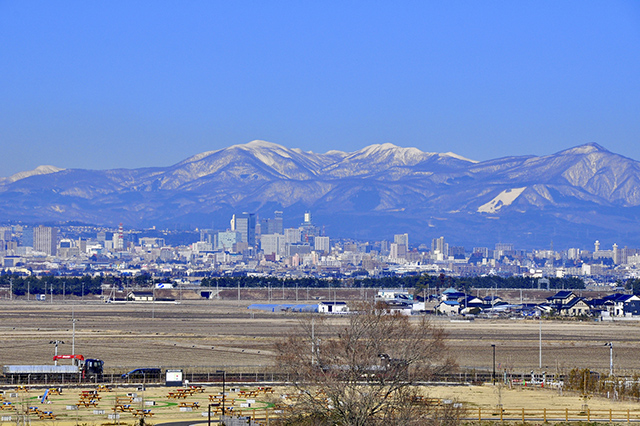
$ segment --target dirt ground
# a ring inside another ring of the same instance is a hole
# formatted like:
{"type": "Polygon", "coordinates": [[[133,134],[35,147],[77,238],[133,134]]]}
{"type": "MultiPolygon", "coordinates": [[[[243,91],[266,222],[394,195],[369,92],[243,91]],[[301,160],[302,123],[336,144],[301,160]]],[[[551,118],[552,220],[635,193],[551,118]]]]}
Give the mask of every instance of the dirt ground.
{"type": "MultiPolygon", "coordinates": [[[[106,367],[127,369],[144,366],[268,366],[273,364],[273,342],[297,326],[300,314],[263,312],[246,309],[252,301],[184,300],[179,303],[109,303],[70,301],[52,303],[2,300],[0,304],[0,364],[50,364],[54,353],[53,339],[65,341],[57,348],[60,354],[73,352],[104,360],[106,367]],[[73,336],[73,320],[75,320],[75,346],[73,336]]],[[[640,322],[598,322],[515,320],[477,320],[463,323],[434,317],[434,324],[447,330],[450,349],[460,366],[488,371],[492,368],[493,349],[491,345],[496,345],[496,371],[565,372],[574,367],[587,368],[608,372],[610,353],[604,343],[613,342],[614,371],[621,374],[640,370],[640,357],[636,356],[640,343],[640,322]],[[540,346],[542,350],[542,368],[540,368],[540,346]]],[[[345,318],[335,318],[336,325],[340,324],[345,318]]]]}
{"type": "MultiPolygon", "coordinates": [[[[183,399],[169,398],[169,392],[177,392],[175,387],[148,387],[143,390],[137,387],[113,387],[110,392],[100,391],[99,398],[89,406],[79,405],[82,393],[90,388],[63,388],[61,395],[50,395],[46,403],[42,403],[43,388],[28,388],[24,390],[7,389],[4,393],[4,402],[10,401],[15,409],[4,408],[1,413],[4,422],[16,422],[18,413],[32,412],[27,416],[32,423],[66,426],[107,424],[136,425],[140,419],[133,414],[138,410],[148,409],[153,415],[145,418],[146,424],[158,424],[172,422],[207,423],[209,395],[220,395],[222,389],[220,385],[203,384],[203,392],[190,395],[183,399]],[[118,410],[119,419],[110,418],[118,404],[123,404],[124,411],[118,410]],[[40,419],[37,411],[52,413],[56,418],[40,419]],[[180,408],[181,403],[191,406],[197,404],[194,408],[180,408]],[[133,397],[131,401],[121,402],[127,396],[133,397]]],[[[442,402],[450,401],[462,404],[466,410],[465,416],[470,419],[498,420],[498,407],[502,408],[505,418],[517,419],[524,407],[529,417],[542,415],[543,410],[547,408],[549,417],[561,418],[566,408],[571,419],[586,417],[584,408],[585,400],[578,395],[567,393],[561,394],[556,390],[485,385],[481,386],[441,386],[422,389],[422,394],[442,402]]],[[[293,394],[293,389],[275,387],[273,393],[258,392],[255,396],[240,395],[238,391],[258,391],[258,385],[251,387],[228,384],[227,391],[226,407],[232,406],[236,415],[252,416],[266,424],[267,417],[277,416],[276,405],[286,405],[288,400],[282,395],[293,394]],[[241,406],[246,402],[251,402],[251,407],[241,406]]],[[[587,402],[592,418],[607,419],[608,410],[612,410],[614,418],[624,419],[629,411],[631,420],[640,418],[640,404],[636,402],[611,400],[602,398],[591,398],[587,402]]],[[[217,422],[219,416],[213,410],[211,422],[217,422]]]]}
{"type": "MultiPolygon", "coordinates": [[[[18,364],[51,364],[54,350],[51,340],[65,341],[57,348],[60,354],[75,352],[104,360],[108,369],[122,371],[145,366],[180,367],[201,366],[211,370],[274,365],[273,344],[276,339],[292,330],[298,323],[299,314],[250,311],[246,307],[252,301],[183,300],[179,303],[144,303],[108,304],[91,301],[68,300],[51,303],[31,301],[13,301],[1,300],[0,305],[0,361],[1,365],[18,364]],[[75,320],[75,348],[73,336],[73,320],[75,320]]],[[[516,320],[478,320],[462,323],[437,317],[433,322],[447,331],[451,351],[460,366],[490,371],[492,367],[492,344],[496,344],[496,368],[499,373],[520,371],[566,371],[574,367],[587,367],[607,372],[609,367],[609,348],[603,344],[613,342],[614,368],[617,373],[640,371],[637,349],[640,345],[640,323],[632,322],[601,323],[595,322],[516,320]],[[542,369],[539,368],[540,330],[542,330],[542,369]]],[[[488,412],[500,404],[509,409],[526,407],[579,409],[585,401],[578,395],[549,389],[513,388],[485,385],[481,386],[442,386],[425,389],[424,393],[432,397],[460,401],[474,410],[479,407],[488,412]]],[[[145,398],[156,399],[160,405],[151,408],[158,413],[150,422],[179,419],[190,420],[203,420],[201,408],[198,412],[183,412],[166,400],[167,388],[147,388],[145,398]]],[[[68,390],[71,396],[59,396],[59,405],[52,404],[53,411],[62,415],[55,423],[77,423],[96,424],[106,421],[102,415],[94,415],[92,410],[82,408],[77,412],[68,412],[65,406],[78,397],[78,390],[68,390]]],[[[592,398],[588,402],[590,409],[640,410],[638,402],[592,398]]],[[[16,399],[16,403],[30,404],[38,401],[35,391],[16,399]]],[[[264,404],[275,402],[286,390],[278,389],[276,394],[262,397],[264,404]]],[[[104,398],[135,392],[135,388],[120,388],[104,398]]],[[[209,386],[212,393],[220,392],[218,384],[209,386]]],[[[336,317],[332,319],[338,326],[345,318],[336,317]]],[[[133,415],[121,422],[133,424],[133,415]]],[[[202,404],[207,402],[204,394],[194,398],[203,398],[202,404]]]]}

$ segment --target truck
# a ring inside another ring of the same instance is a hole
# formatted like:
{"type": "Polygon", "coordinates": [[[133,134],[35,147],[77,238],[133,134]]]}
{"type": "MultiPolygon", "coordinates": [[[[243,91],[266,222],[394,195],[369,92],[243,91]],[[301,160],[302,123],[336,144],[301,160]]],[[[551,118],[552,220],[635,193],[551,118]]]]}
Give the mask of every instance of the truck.
{"type": "Polygon", "coordinates": [[[104,363],[102,360],[90,358],[86,359],[81,355],[56,355],[54,358],[55,365],[4,365],[3,370],[4,376],[20,382],[25,380],[37,382],[41,380],[50,381],[87,381],[94,382],[103,380],[103,369],[104,363]],[[63,359],[72,359],[72,365],[57,365],[57,361],[63,359]]]}

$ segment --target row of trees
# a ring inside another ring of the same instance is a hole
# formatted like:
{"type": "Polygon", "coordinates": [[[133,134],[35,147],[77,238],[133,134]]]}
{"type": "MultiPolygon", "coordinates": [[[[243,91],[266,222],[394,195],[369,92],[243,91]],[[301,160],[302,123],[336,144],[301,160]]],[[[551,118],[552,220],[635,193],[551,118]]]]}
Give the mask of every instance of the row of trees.
{"type": "MultiPolygon", "coordinates": [[[[311,277],[289,278],[244,276],[230,277],[204,277],[201,281],[201,287],[229,287],[254,288],[277,287],[293,288],[297,287],[322,288],[334,287],[347,288],[414,288],[418,294],[424,289],[436,289],[443,290],[449,287],[466,290],[473,288],[538,288],[537,279],[518,277],[505,278],[497,276],[471,277],[452,277],[441,274],[437,276],[424,274],[421,275],[393,276],[378,278],[369,278],[331,279],[311,277]]],[[[20,275],[0,274],[0,287],[12,287],[15,295],[43,293],[83,295],[92,294],[100,294],[102,286],[106,284],[121,289],[135,287],[150,287],[159,282],[171,282],[170,278],[155,279],[149,274],[142,274],[134,276],[95,276],[85,275],[81,277],[47,276],[18,276],[20,275]]],[[[555,289],[584,289],[584,282],[578,278],[550,278],[550,288],[555,289]]],[[[631,288],[640,293],[640,280],[635,280],[631,288]]]]}

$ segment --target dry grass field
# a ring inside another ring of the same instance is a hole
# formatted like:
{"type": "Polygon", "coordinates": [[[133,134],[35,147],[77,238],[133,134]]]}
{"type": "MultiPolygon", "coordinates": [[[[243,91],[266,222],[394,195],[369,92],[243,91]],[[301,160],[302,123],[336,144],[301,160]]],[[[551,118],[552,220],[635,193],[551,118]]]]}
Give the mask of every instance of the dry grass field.
{"type": "MultiPolygon", "coordinates": [[[[72,353],[72,319],[76,320],[75,353],[104,360],[108,370],[120,372],[143,366],[184,367],[202,366],[211,370],[274,365],[273,342],[297,326],[299,314],[247,311],[248,300],[200,300],[185,298],[178,303],[105,303],[75,300],[47,302],[0,300],[0,364],[51,364],[54,350],[51,340],[63,340],[58,353],[72,353]]],[[[639,372],[640,323],[632,322],[601,323],[597,322],[519,320],[477,320],[469,322],[455,322],[442,318],[434,318],[434,323],[447,331],[452,354],[460,366],[490,371],[492,363],[492,344],[496,344],[496,366],[498,371],[520,372],[534,370],[539,374],[539,330],[542,329],[542,370],[552,372],[586,367],[607,372],[609,365],[609,350],[603,343],[614,342],[614,367],[617,373],[639,372]]],[[[560,397],[558,391],[501,388],[499,396],[496,386],[473,386],[435,387],[424,391],[431,396],[463,401],[471,407],[482,407],[489,410],[501,400],[504,406],[577,407],[583,402],[577,395],[566,393],[560,397]]],[[[639,404],[631,401],[619,402],[594,398],[588,402],[595,409],[640,409],[639,404]]],[[[184,413],[165,404],[165,413],[151,421],[156,423],[160,418],[203,420],[201,413],[184,413]]],[[[149,388],[147,398],[163,399],[166,388],[149,388]]],[[[345,320],[341,317],[331,317],[338,325],[345,320]]],[[[117,392],[126,393],[131,389],[121,388],[117,392]]]]}
{"type": "MultiPolygon", "coordinates": [[[[125,369],[143,366],[267,366],[273,364],[273,342],[297,325],[299,314],[251,311],[246,308],[251,301],[207,300],[185,300],[176,303],[104,303],[85,301],[58,301],[53,303],[30,301],[0,301],[0,364],[47,364],[52,362],[54,347],[49,342],[56,339],[66,342],[59,347],[59,353],[72,353],[72,319],[76,319],[75,352],[104,360],[107,368],[118,367],[125,369]]],[[[542,369],[549,372],[564,371],[576,367],[609,371],[609,349],[603,344],[613,341],[614,367],[618,373],[640,372],[640,358],[637,354],[640,343],[640,322],[545,321],[529,320],[478,320],[467,322],[453,322],[446,318],[434,317],[434,323],[447,331],[452,352],[459,366],[487,370],[492,368],[492,344],[496,344],[496,366],[498,371],[539,371],[540,327],[542,331],[542,369]]],[[[331,320],[338,324],[345,319],[336,317],[331,320]]]]}
{"type": "MultiPolygon", "coordinates": [[[[15,409],[3,409],[1,413],[4,419],[3,423],[14,423],[18,418],[17,414],[29,412],[27,423],[67,426],[74,425],[106,425],[110,424],[131,425],[139,424],[141,409],[154,413],[144,418],[147,425],[175,422],[185,422],[184,424],[207,423],[209,396],[219,394],[222,390],[219,385],[204,384],[202,393],[195,393],[183,399],[169,398],[169,392],[175,392],[176,388],[148,387],[144,390],[134,387],[112,387],[110,392],[100,391],[95,402],[88,406],[80,404],[82,392],[87,392],[90,388],[64,388],[61,394],[50,396],[47,403],[40,401],[45,389],[33,387],[17,391],[12,389],[5,392],[5,401],[11,401],[15,409]],[[40,419],[40,412],[50,412],[55,418],[40,419]],[[115,412],[119,415],[118,419],[108,418],[115,412]],[[191,408],[180,408],[186,404],[191,408]]],[[[528,418],[542,416],[543,410],[547,410],[550,419],[561,420],[566,409],[570,418],[587,420],[583,405],[585,401],[577,395],[571,394],[560,395],[557,391],[525,388],[511,389],[486,385],[476,386],[435,387],[423,389],[423,394],[442,401],[448,399],[461,403],[465,406],[467,419],[472,420],[480,415],[483,420],[499,420],[497,406],[502,405],[504,418],[514,421],[520,417],[522,408],[526,410],[528,418]]],[[[251,416],[265,424],[276,416],[275,405],[286,406],[288,399],[281,397],[290,393],[291,389],[276,387],[273,393],[258,392],[258,387],[232,386],[233,390],[228,389],[227,407],[232,406],[236,415],[251,416]],[[252,391],[257,392],[251,396],[239,394],[238,389],[244,392],[252,391]],[[241,406],[248,400],[254,400],[249,408],[241,406]]],[[[614,401],[601,398],[592,398],[587,402],[592,418],[606,419],[611,409],[613,418],[619,419],[617,423],[624,423],[628,410],[633,421],[638,421],[640,414],[638,403],[627,401],[614,401]]],[[[217,423],[218,415],[212,411],[212,422],[217,423]]]]}

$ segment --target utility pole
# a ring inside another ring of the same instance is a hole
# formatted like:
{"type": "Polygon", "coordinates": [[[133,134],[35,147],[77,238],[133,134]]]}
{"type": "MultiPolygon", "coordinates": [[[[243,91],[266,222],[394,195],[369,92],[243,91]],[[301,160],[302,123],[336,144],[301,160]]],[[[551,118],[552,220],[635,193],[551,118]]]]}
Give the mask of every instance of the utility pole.
{"type": "Polygon", "coordinates": [[[493,363],[492,380],[492,384],[495,385],[496,372],[495,365],[495,353],[496,345],[494,344],[491,345],[493,352],[493,363]]]}
{"type": "Polygon", "coordinates": [[[76,320],[74,316],[74,308],[72,307],[72,350],[72,355],[75,355],[75,328],[76,320]]]}
{"type": "Polygon", "coordinates": [[[541,316],[539,319],[539,368],[542,368],[542,341],[541,322],[541,316]]]}

